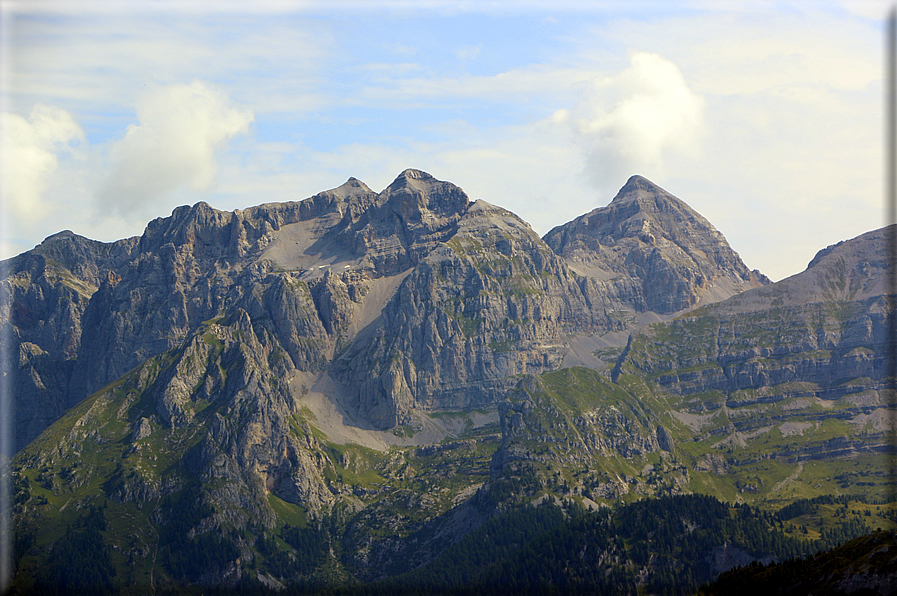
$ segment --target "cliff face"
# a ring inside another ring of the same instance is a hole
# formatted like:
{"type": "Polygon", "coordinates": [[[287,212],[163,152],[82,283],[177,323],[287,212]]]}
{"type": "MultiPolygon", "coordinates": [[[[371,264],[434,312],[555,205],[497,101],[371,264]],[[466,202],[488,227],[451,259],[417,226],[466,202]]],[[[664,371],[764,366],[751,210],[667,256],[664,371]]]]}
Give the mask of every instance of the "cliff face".
{"type": "Polygon", "coordinates": [[[569,368],[539,376],[526,376],[499,406],[503,442],[493,455],[491,471],[496,478],[517,478],[524,470],[536,468],[574,471],[572,478],[544,480],[564,492],[599,499],[617,499],[629,493],[650,494],[665,491],[676,494],[686,491],[687,475],[683,478],[679,466],[659,465],[656,474],[651,466],[643,467],[650,458],[675,460],[675,445],[661,422],[663,413],[654,400],[614,385],[597,372],[582,368],[569,368]],[[656,484],[662,470],[662,486],[647,487],[644,481],[652,479],[656,484]],[[634,467],[641,468],[645,478],[630,477],[634,467]]]}
{"type": "Polygon", "coordinates": [[[571,368],[522,379],[499,406],[502,441],[492,458],[492,472],[497,482],[508,482],[518,489],[540,485],[592,499],[618,499],[633,495],[711,491],[732,500],[789,500],[807,495],[886,490],[893,445],[888,436],[892,418],[887,360],[895,352],[888,332],[893,324],[893,296],[887,295],[886,282],[894,258],[886,242],[893,230],[881,229],[820,251],[804,272],[777,283],[757,288],[633,332],[609,379],[585,368],[571,368]]]}
{"type": "Polygon", "coordinates": [[[22,447],[66,409],[153,356],[178,346],[205,321],[244,308],[281,345],[299,371],[320,371],[356,330],[355,319],[370,281],[406,271],[449,234],[469,204],[461,189],[410,169],[379,195],[355,179],[299,203],[271,204],[231,213],[217,211],[204,203],[176,209],[170,217],[152,221],[142,236],[106,245],[65,232],[49,238],[37,248],[6,262],[3,323],[10,325],[16,373],[17,449],[22,447]]]}
{"type": "MultiPolygon", "coordinates": [[[[3,281],[12,297],[7,319],[19,359],[15,384],[23,391],[17,394],[17,445],[24,445],[49,422],[46,405],[56,415],[151,357],[179,345],[203,321],[244,304],[254,312],[270,316],[293,306],[292,327],[307,323],[308,305],[284,304],[288,299],[281,292],[279,304],[272,291],[262,291],[277,281],[268,277],[266,264],[248,261],[240,256],[261,249],[280,217],[296,217],[298,209],[257,209],[253,215],[223,214],[202,203],[190,208],[178,208],[170,218],[152,221],[143,236],[107,246],[70,235],[63,240],[81,247],[78,260],[50,260],[42,254],[47,243],[58,253],[61,239],[53,236],[38,248],[7,263],[14,272],[3,281]]],[[[303,335],[313,336],[321,331],[313,327],[302,329],[303,335]]],[[[305,359],[320,360],[319,354],[310,354],[305,359]]]]}
{"type": "MultiPolygon", "coordinates": [[[[559,249],[563,260],[517,216],[482,201],[472,205],[462,189],[417,170],[407,170],[379,194],[356,179],[297,203],[268,204],[228,214],[201,202],[150,222],[142,236],[107,245],[64,233],[47,239],[41,246],[6,263],[9,306],[3,320],[11,325],[16,359],[18,449],[66,409],[155,355],[176,348],[205,321],[244,309],[284,351],[297,371],[319,374],[332,366],[333,377],[354,388],[356,407],[379,428],[409,422],[412,411],[478,407],[496,403],[501,392],[513,386],[515,375],[557,369],[568,350],[567,337],[627,330],[635,320],[614,313],[622,305],[640,310],[684,308],[696,300],[667,270],[674,265],[687,276],[703,275],[709,253],[691,249],[692,261],[662,235],[656,243],[665,249],[633,247],[633,221],[643,221],[647,195],[667,214],[667,195],[641,178],[633,178],[608,209],[636,213],[618,227],[616,253],[630,251],[607,266],[624,277],[612,280],[577,275],[569,265],[581,257],[569,242],[559,249]]],[[[676,239],[704,230],[701,218],[682,205],[674,222],[687,228],[676,239]]],[[[728,267],[741,264],[718,237],[713,257],[728,267]]],[[[566,235],[586,242],[576,223],[566,235]]]]}
{"type": "MultiPolygon", "coordinates": [[[[143,560],[151,550],[167,547],[172,539],[182,546],[196,535],[234,536],[233,529],[262,533],[275,527],[277,517],[271,502],[299,504],[317,512],[335,500],[324,475],[334,476],[320,442],[315,438],[287,381],[293,366],[263,325],[254,323],[247,312],[238,308],[233,314],[202,325],[177,348],[152,357],[115,382],[73,407],[16,456],[18,479],[31,475],[37,490],[64,493],[74,500],[73,515],[99,490],[114,508],[120,506],[131,512],[111,535],[128,537],[121,547],[126,556],[143,560]]],[[[20,508],[16,521],[27,535],[41,539],[47,526],[34,522],[47,514],[45,507],[20,508]]],[[[205,581],[225,582],[226,570],[211,563],[198,573],[220,574],[205,581]]],[[[122,582],[152,585],[152,570],[148,581],[138,576],[122,582]]],[[[238,548],[247,544],[237,539],[238,548]]]]}
{"type": "Polygon", "coordinates": [[[828,434],[827,441],[811,447],[812,441],[786,451],[794,458],[827,457],[838,451],[848,455],[853,449],[870,452],[886,449],[887,359],[895,350],[889,343],[889,329],[893,322],[893,300],[883,292],[892,258],[887,247],[887,229],[880,229],[821,251],[804,272],[772,285],[755,289],[634,334],[614,375],[642,375],[677,397],[675,409],[680,420],[692,420],[704,437],[714,433],[743,445],[752,432],[792,422],[802,429],[800,435],[829,417],[850,423],[843,433],[828,434]],[[846,429],[852,427],[866,438],[858,439],[846,429]]]}
{"type": "Polygon", "coordinates": [[[0,283],[0,322],[4,327],[5,339],[4,355],[10,359],[11,369],[15,372],[11,385],[16,402],[16,450],[20,449],[56,419],[75,402],[69,398],[69,386],[81,348],[83,335],[82,318],[103,277],[111,270],[127,262],[137,243],[135,237],[110,244],[92,241],[67,231],[49,237],[34,249],[2,264],[3,279],[0,283]]]}
{"type": "Polygon", "coordinates": [[[143,236],[105,245],[64,232],[6,263],[4,323],[12,330],[19,449],[70,406],[156,355],[177,348],[205,322],[244,310],[267,342],[288,357],[291,372],[330,377],[348,388],[350,405],[366,420],[381,429],[411,422],[416,412],[494,407],[523,374],[538,374],[562,367],[574,339],[637,329],[639,313],[670,314],[739,294],[715,310],[671,324],[664,332],[675,336],[667,342],[648,331],[635,339],[625,363],[657,377],[662,385],[676,392],[733,391],[777,386],[799,377],[828,389],[840,378],[877,378],[882,368],[881,344],[888,311],[882,298],[884,254],[839,246],[822,251],[806,273],[765,288],[766,278],[747,269],[719,232],[684,203],[640,176],[633,176],[610,204],[551,231],[543,241],[516,215],[482,201],[471,203],[459,187],[416,170],[407,170],[379,194],[356,179],[297,203],[268,204],[227,214],[200,203],[149,223],[143,236]],[[701,326],[701,340],[680,341],[690,320],[701,326]],[[704,352],[674,363],[692,343],[704,352]],[[756,310],[781,321],[767,324],[756,310]]]}
{"type": "Polygon", "coordinates": [[[669,322],[653,327],[634,337],[622,368],[630,367],[656,377],[659,383],[680,394],[698,393],[714,390],[730,393],[742,390],[776,386],[798,380],[819,385],[820,396],[858,391],[862,387],[854,382],[847,388],[838,389],[839,380],[866,378],[870,383],[881,381],[884,375],[888,330],[892,315],[884,286],[891,260],[886,245],[886,229],[871,232],[820,253],[804,272],[770,286],[749,291],[723,302],[700,309],[669,322]],[[692,369],[684,374],[663,374],[678,368],[692,369]]]}
{"type": "Polygon", "coordinates": [[[609,323],[601,316],[592,315],[589,300],[563,263],[521,219],[501,209],[479,200],[459,220],[455,233],[406,274],[398,290],[368,330],[357,338],[334,364],[333,375],[357,389],[357,398],[364,416],[382,428],[406,422],[412,410],[470,409],[494,404],[502,393],[516,383],[516,375],[558,369],[565,353],[564,337],[572,333],[606,331],[609,323]]]}
{"type": "Polygon", "coordinates": [[[632,176],[609,205],[592,211],[550,231],[545,237],[545,242],[579,274],[589,278],[617,303],[638,312],[647,311],[668,314],[692,308],[702,303],[717,301],[747,289],[769,283],[768,279],[757,271],[750,271],[717,230],[705,219],[682,201],[641,176],[632,176]]]}

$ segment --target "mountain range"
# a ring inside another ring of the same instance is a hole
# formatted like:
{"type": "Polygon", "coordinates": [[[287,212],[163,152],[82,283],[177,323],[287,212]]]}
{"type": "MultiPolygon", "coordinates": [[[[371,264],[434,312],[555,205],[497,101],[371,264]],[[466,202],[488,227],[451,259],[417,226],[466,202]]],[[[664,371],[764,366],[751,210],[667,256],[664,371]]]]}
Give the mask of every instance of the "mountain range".
{"type": "MultiPolygon", "coordinates": [[[[612,201],[540,237],[519,217],[418,170],[408,169],[379,194],[355,179],[304,200],[223,213],[201,202],[150,222],[142,236],[102,244],[65,231],[3,264],[1,315],[14,374],[16,445],[11,465],[15,485],[16,589],[28,592],[86,583],[58,553],[97,552],[92,578],[118,590],[159,591],[191,585],[266,589],[373,584],[434,563],[444,551],[524,503],[557,502],[561,517],[658,496],[710,495],[724,502],[770,508],[830,494],[868,505],[888,502],[889,356],[894,309],[886,278],[894,264],[884,228],[821,250],[805,271],[775,284],[743,263],[717,229],[682,201],[641,176],[632,176],[612,201]],[[37,572],[55,560],[49,580],[37,572]]],[[[782,555],[744,544],[733,561],[782,555]]],[[[889,513],[869,508],[868,530],[889,525],[889,513]]],[[[796,534],[798,524],[769,529],[796,534]]]]}

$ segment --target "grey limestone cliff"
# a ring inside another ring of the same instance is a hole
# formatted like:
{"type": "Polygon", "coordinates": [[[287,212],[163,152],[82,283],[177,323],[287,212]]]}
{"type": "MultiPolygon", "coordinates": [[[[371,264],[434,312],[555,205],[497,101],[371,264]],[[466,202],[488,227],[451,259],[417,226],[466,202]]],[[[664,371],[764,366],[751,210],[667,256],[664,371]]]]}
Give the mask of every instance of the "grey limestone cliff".
{"type": "Polygon", "coordinates": [[[637,319],[619,315],[619,310],[674,312],[760,283],[706,221],[679,201],[640,177],[633,177],[611,204],[550,233],[543,242],[518,216],[482,201],[473,204],[460,187],[409,168],[378,194],[356,179],[301,201],[223,212],[201,202],[150,222],[141,236],[109,244],[97,243],[66,232],[49,238],[38,247],[5,263],[4,287],[9,297],[0,316],[11,331],[18,412],[18,450],[65,410],[152,357],[178,347],[205,322],[242,310],[265,332],[260,341],[279,348],[296,371],[318,375],[327,372],[353,390],[355,404],[361,414],[382,429],[406,422],[415,410],[465,409],[495,404],[519,375],[556,369],[563,365],[570,338],[631,330],[637,319]]]}
{"type": "Polygon", "coordinates": [[[718,232],[684,203],[640,177],[632,177],[614,201],[540,238],[521,218],[418,170],[405,170],[381,193],[355,179],[304,200],[223,213],[202,202],[150,222],[142,236],[105,245],[63,232],[4,264],[0,321],[9,340],[20,436],[12,466],[20,586],[69,572],[55,561],[89,537],[117,571],[116,584],[151,592],[203,586],[233,587],[243,579],[291,589],[391,576],[434,559],[492,516],[519,504],[557,499],[595,509],[642,496],[708,492],[734,502],[782,502],[825,494],[884,495],[889,481],[878,458],[886,450],[889,415],[886,370],[894,302],[884,281],[893,264],[882,229],[822,250],[803,273],[773,285],[747,269],[718,232]],[[89,525],[108,524],[108,531],[87,532],[89,525]]]}
{"type": "Polygon", "coordinates": [[[14,375],[11,388],[16,400],[15,419],[17,451],[76,402],[69,395],[69,387],[81,348],[83,331],[82,322],[83,314],[105,275],[127,261],[137,244],[136,237],[112,243],[96,242],[66,231],[49,237],[34,249],[3,263],[0,285],[0,321],[4,326],[4,356],[9,358],[14,375]]]}
{"type": "Polygon", "coordinates": [[[565,351],[565,337],[574,332],[607,331],[606,319],[591,312],[590,302],[564,264],[523,220],[504,210],[480,200],[464,212],[453,235],[435,248],[409,272],[372,327],[352,344],[334,364],[333,374],[357,389],[357,398],[364,415],[383,428],[406,422],[412,410],[468,409],[494,404],[505,390],[516,384],[515,375],[542,372],[560,367],[565,351]]]}
{"type": "Polygon", "coordinates": [[[854,448],[867,451],[887,449],[887,359],[895,353],[888,330],[893,323],[893,299],[886,294],[887,273],[894,263],[886,242],[888,231],[882,228],[821,251],[804,272],[772,285],[754,289],[716,304],[709,305],[665,323],[653,325],[634,335],[614,374],[642,374],[681,399],[679,418],[707,431],[730,435],[730,440],[743,443],[742,436],[790,422],[784,433],[820,428],[820,421],[830,418],[846,421],[866,438],[861,440],[847,439],[853,433],[841,432],[827,443],[790,452],[792,457],[822,457],[840,451],[849,454],[854,448]]]}
{"type": "Polygon", "coordinates": [[[682,311],[704,303],[724,299],[743,290],[769,283],[768,279],[758,272],[749,270],[719,232],[704,218],[682,201],[641,176],[632,176],[609,205],[594,210],[550,231],[544,239],[558,255],[563,256],[573,270],[589,279],[617,302],[638,312],[649,311],[666,314],[682,311]]]}

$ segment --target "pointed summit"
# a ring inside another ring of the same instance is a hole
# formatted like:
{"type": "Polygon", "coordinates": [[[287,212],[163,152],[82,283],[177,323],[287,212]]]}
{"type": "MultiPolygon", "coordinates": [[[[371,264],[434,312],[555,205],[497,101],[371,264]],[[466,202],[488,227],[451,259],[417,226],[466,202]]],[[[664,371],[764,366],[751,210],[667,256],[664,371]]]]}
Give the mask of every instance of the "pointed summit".
{"type": "Polygon", "coordinates": [[[346,182],[335,188],[321,192],[306,200],[316,204],[319,209],[322,205],[341,204],[348,202],[352,202],[352,199],[363,197],[372,197],[377,194],[372,190],[363,182],[354,177],[349,177],[346,182]]]}
{"type": "Polygon", "coordinates": [[[397,180],[402,178],[407,179],[430,180],[436,180],[433,176],[426,172],[412,168],[408,168],[401,173],[397,178],[397,180]]]}
{"type": "Polygon", "coordinates": [[[52,234],[44,239],[40,244],[48,244],[59,241],[71,239],[78,237],[79,236],[70,230],[67,229],[62,231],[52,234]]]}
{"type": "Polygon", "coordinates": [[[691,308],[701,303],[721,300],[746,289],[769,283],[764,276],[747,268],[722,235],[707,220],[681,200],[642,176],[635,175],[628,180],[609,205],[594,210],[550,231],[544,240],[580,274],[606,281],[627,279],[641,287],[640,296],[631,296],[631,302],[637,311],[645,310],[668,314],[691,308]]]}
{"type": "Polygon", "coordinates": [[[351,176],[346,182],[331,191],[335,197],[343,199],[353,196],[373,193],[373,191],[363,182],[351,176]]]}
{"type": "Polygon", "coordinates": [[[441,182],[428,173],[417,169],[409,168],[400,173],[391,184],[387,187],[386,191],[397,191],[403,188],[409,188],[422,191],[435,183],[441,182]]]}
{"type": "Polygon", "coordinates": [[[607,207],[594,210],[593,212],[609,209],[635,203],[640,211],[646,214],[656,214],[650,219],[665,218],[662,214],[667,214],[667,219],[671,218],[677,221],[670,221],[667,226],[671,232],[675,232],[679,219],[684,218],[698,224],[702,233],[720,234],[712,224],[682,200],[667,191],[648,179],[639,175],[633,175],[625,184],[607,207]]]}
{"type": "Polygon", "coordinates": [[[403,171],[381,194],[384,204],[407,220],[413,221],[426,220],[434,218],[447,218],[455,219],[465,212],[470,204],[470,200],[461,188],[449,182],[441,181],[423,171],[409,168],[403,171]]]}
{"type": "Polygon", "coordinates": [[[626,182],[608,206],[598,208],[564,225],[556,227],[546,235],[546,241],[557,251],[566,254],[583,244],[597,251],[601,245],[614,247],[622,238],[635,237],[647,244],[653,244],[659,235],[679,243],[681,238],[699,234],[712,236],[714,242],[727,243],[720,233],[703,217],[683,201],[642,176],[634,175],[626,182]]]}
{"type": "Polygon", "coordinates": [[[657,190],[664,191],[660,187],[651,181],[644,177],[636,174],[630,177],[618,193],[617,198],[642,190],[653,192],[657,190]]]}

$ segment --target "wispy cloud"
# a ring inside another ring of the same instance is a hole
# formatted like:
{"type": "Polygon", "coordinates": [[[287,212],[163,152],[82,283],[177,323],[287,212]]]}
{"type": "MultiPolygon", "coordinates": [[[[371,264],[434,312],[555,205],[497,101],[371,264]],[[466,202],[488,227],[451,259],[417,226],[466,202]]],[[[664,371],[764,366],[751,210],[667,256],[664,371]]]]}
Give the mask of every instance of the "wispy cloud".
{"type": "Polygon", "coordinates": [[[703,127],[704,99],[691,90],[676,65],[657,54],[638,52],[632,54],[629,68],[618,74],[596,81],[591,92],[584,102],[571,110],[561,109],[551,117],[557,123],[568,123],[583,143],[589,157],[587,171],[601,189],[609,191],[623,178],[635,172],[650,176],[665,174],[664,159],[669,152],[697,152],[703,127]]]}
{"type": "Polygon", "coordinates": [[[43,197],[58,166],[57,154],[70,148],[71,141],[84,141],[83,131],[70,113],[57,107],[37,104],[27,117],[5,112],[0,115],[0,133],[2,157],[2,182],[3,208],[9,210],[15,216],[30,223],[46,215],[48,209],[43,197]]]}
{"type": "Polygon", "coordinates": [[[11,18],[15,45],[9,52],[5,93],[10,111],[27,112],[36,101],[58,105],[75,113],[126,116],[147,86],[184,83],[197,78],[229,88],[236,101],[251,104],[256,112],[300,113],[330,104],[325,92],[329,81],[328,62],[335,54],[328,24],[313,26],[302,15],[234,14],[181,14],[176,18],[162,11],[114,11],[110,13],[85,11],[47,20],[33,16],[11,18]]]}
{"type": "Polygon", "coordinates": [[[246,133],[254,117],[251,110],[234,105],[224,91],[201,81],[155,88],[139,99],[137,106],[138,124],[129,126],[124,137],[113,145],[110,151],[110,175],[99,192],[98,200],[101,211],[122,214],[135,212],[144,213],[168,193],[184,185],[196,191],[208,190],[214,181],[217,170],[216,153],[224,148],[229,140],[237,134],[246,133]]]}
{"type": "Polygon", "coordinates": [[[472,60],[476,59],[482,50],[483,46],[482,44],[478,44],[474,46],[466,46],[459,48],[455,52],[456,56],[461,60],[472,60]]]}

